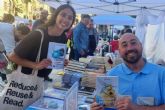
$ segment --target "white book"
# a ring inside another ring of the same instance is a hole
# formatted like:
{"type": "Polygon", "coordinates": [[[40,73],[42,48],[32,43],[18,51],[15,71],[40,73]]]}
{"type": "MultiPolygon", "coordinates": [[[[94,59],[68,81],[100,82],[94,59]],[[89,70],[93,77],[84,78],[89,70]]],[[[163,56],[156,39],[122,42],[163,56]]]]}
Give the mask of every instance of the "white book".
{"type": "Polygon", "coordinates": [[[115,102],[117,98],[118,92],[118,77],[116,76],[98,76],[96,79],[96,102],[100,104],[101,105],[105,106],[105,108],[115,108],[115,102]]]}
{"type": "Polygon", "coordinates": [[[72,86],[67,92],[64,100],[64,110],[78,110],[78,89],[79,83],[77,82],[75,82],[72,86]]]}
{"type": "Polygon", "coordinates": [[[52,63],[50,66],[47,67],[50,69],[64,69],[64,63],[66,52],[66,44],[57,43],[53,42],[50,42],[49,44],[47,58],[51,59],[52,63]]]}

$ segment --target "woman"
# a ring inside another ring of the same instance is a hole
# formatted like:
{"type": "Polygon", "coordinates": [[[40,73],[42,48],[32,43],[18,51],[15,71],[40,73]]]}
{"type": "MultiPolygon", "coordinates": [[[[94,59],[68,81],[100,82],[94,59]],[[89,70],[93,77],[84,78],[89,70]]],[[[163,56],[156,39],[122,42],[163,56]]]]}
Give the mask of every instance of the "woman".
{"type": "Polygon", "coordinates": [[[28,28],[29,27],[23,24],[20,24],[14,28],[14,35],[16,43],[17,44],[21,41],[30,33],[30,29],[28,28]]]}
{"type": "Polygon", "coordinates": [[[37,54],[39,49],[41,38],[42,34],[38,31],[33,31],[29,34],[28,34],[26,38],[24,38],[9,56],[9,59],[15,63],[19,65],[22,65],[22,72],[26,74],[31,74],[32,70],[33,69],[37,69],[39,70],[38,75],[40,77],[44,77],[44,79],[48,81],[53,81],[47,77],[51,71],[51,69],[47,69],[48,66],[51,65],[51,60],[49,59],[47,59],[47,54],[48,50],[49,42],[64,43],[66,43],[66,39],[65,32],[69,30],[69,29],[72,25],[75,19],[75,10],[69,5],[65,4],[58,7],[54,13],[53,12],[52,16],[46,25],[39,28],[44,32],[44,38],[41,50],[40,61],[39,63],[35,62],[37,54]]]}

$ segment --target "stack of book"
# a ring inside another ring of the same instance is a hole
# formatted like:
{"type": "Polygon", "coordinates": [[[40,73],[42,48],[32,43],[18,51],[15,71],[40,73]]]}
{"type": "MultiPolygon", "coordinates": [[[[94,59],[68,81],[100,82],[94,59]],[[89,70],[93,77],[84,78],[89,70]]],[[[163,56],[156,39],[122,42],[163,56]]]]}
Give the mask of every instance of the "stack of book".
{"type": "Polygon", "coordinates": [[[86,72],[86,74],[82,77],[81,81],[81,85],[82,87],[86,87],[95,88],[96,86],[96,77],[99,76],[104,75],[96,72],[86,72]]]}
{"type": "MultiPolygon", "coordinates": [[[[73,82],[75,74],[75,72],[81,76],[81,77],[78,78],[81,78],[80,83],[81,87],[84,87],[95,88],[96,84],[96,77],[100,75],[104,75],[105,71],[105,66],[104,61],[101,60],[103,59],[98,59],[100,60],[96,61],[97,59],[92,62],[85,63],[83,62],[74,61],[74,60],[69,62],[68,66],[66,67],[65,68],[65,74],[67,75],[64,75],[63,80],[64,78],[63,83],[71,84],[70,85],[70,86],[74,83],[70,83],[73,82]],[[69,81],[70,80],[72,81],[69,81]]],[[[77,79],[78,77],[75,77],[77,81],[77,79]]]]}
{"type": "Polygon", "coordinates": [[[86,87],[95,88],[96,84],[96,77],[102,75],[104,75],[105,71],[105,64],[104,66],[103,62],[99,63],[98,62],[94,62],[90,61],[92,62],[88,63],[85,71],[85,75],[83,76],[81,82],[81,86],[86,87]]]}
{"type": "Polygon", "coordinates": [[[123,63],[123,62],[122,58],[118,57],[116,58],[114,58],[113,61],[113,67],[119,64],[123,63]]]}
{"type": "Polygon", "coordinates": [[[108,63],[109,57],[101,57],[98,56],[94,57],[91,61],[91,63],[93,63],[99,66],[104,66],[106,70],[109,70],[111,67],[112,66],[108,63]]]}
{"type": "Polygon", "coordinates": [[[88,63],[86,69],[85,68],[85,73],[91,72],[100,73],[102,74],[105,73],[105,65],[104,64],[100,64],[94,63],[90,62],[92,63],[88,63]]]}
{"type": "Polygon", "coordinates": [[[84,73],[85,71],[85,69],[87,65],[86,63],[76,61],[72,60],[73,61],[69,61],[69,63],[65,68],[66,71],[72,71],[84,73]]]}

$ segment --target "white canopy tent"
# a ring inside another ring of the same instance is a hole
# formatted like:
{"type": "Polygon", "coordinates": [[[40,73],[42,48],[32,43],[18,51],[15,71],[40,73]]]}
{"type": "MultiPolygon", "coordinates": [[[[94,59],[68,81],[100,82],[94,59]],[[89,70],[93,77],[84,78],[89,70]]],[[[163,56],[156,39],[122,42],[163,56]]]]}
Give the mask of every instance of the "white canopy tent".
{"type": "Polygon", "coordinates": [[[72,5],[76,11],[77,13],[82,14],[109,14],[107,15],[118,13],[118,14],[133,15],[137,15],[139,11],[140,10],[144,8],[149,10],[156,14],[156,13],[160,13],[158,12],[165,10],[165,0],[42,0],[38,0],[40,1],[46,4],[47,4],[52,7],[57,8],[59,5],[68,3],[68,1],[69,1],[70,5],[72,5]]]}
{"type": "Polygon", "coordinates": [[[165,51],[163,51],[165,46],[165,12],[159,13],[161,14],[157,16],[153,14],[152,14],[146,10],[142,10],[137,17],[136,22],[136,34],[139,38],[143,45],[144,49],[143,53],[147,60],[154,63],[161,64],[165,66],[165,51]]]}

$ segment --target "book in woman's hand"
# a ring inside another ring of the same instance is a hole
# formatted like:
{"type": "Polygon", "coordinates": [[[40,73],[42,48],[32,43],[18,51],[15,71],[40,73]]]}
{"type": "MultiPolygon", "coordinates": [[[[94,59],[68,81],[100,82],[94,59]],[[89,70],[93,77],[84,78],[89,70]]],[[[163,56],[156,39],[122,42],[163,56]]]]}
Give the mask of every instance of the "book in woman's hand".
{"type": "Polygon", "coordinates": [[[48,67],[48,68],[53,69],[64,69],[64,63],[66,52],[66,44],[51,42],[49,44],[47,58],[49,58],[52,62],[53,63],[49,66],[48,67]]]}

